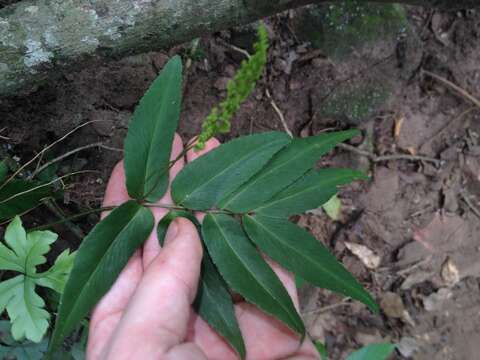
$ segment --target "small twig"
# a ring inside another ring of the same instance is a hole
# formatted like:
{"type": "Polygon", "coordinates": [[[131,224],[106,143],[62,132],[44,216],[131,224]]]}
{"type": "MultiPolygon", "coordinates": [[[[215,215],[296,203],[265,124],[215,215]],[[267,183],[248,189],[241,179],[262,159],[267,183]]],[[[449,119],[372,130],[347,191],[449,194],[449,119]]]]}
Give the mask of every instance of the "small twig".
{"type": "Polygon", "coordinates": [[[404,276],[419,268],[425,264],[426,264],[431,261],[431,256],[428,256],[428,257],[413,264],[403,269],[396,272],[397,275],[404,276]]]}
{"type": "Polygon", "coordinates": [[[38,168],[39,168],[42,161],[45,153],[43,152],[42,151],[41,155],[38,160],[35,168],[34,172],[37,172],[38,168]]]}
{"type": "Polygon", "coordinates": [[[268,89],[266,89],[266,94],[269,99],[270,99],[270,103],[273,108],[277,114],[280,119],[280,120],[285,131],[290,137],[293,137],[293,135],[289,128],[288,127],[287,123],[283,114],[272,97],[268,89]]]}
{"type": "Polygon", "coordinates": [[[30,229],[30,231],[34,231],[47,229],[52,227],[53,226],[65,223],[67,221],[71,221],[88,215],[100,212],[112,210],[116,208],[115,206],[111,206],[109,207],[105,207],[94,209],[89,210],[63,219],[62,220],[43,225],[30,229]]]}
{"type": "MultiPolygon", "coordinates": [[[[5,136],[1,136],[0,134],[0,139],[6,140],[10,140],[10,138],[5,136]]],[[[1,133],[7,128],[5,127],[1,129],[0,128],[0,133],[1,133]]]]}
{"type": "Polygon", "coordinates": [[[433,141],[444,132],[449,129],[452,125],[467,115],[471,112],[478,109],[477,107],[473,106],[462,112],[462,113],[451,120],[438,131],[427,140],[421,144],[419,148],[421,148],[430,143],[433,141]]]}
{"type": "Polygon", "coordinates": [[[12,180],[24,169],[32,163],[38,158],[43,155],[43,153],[47,151],[54,146],[75,132],[83,127],[92,123],[106,121],[104,120],[93,120],[82,124],[70,131],[63,136],[46,147],[39,153],[32,158],[32,159],[28,161],[23,165],[18,168],[3,184],[0,184],[0,189],[1,189],[5,186],[12,180]]]}
{"type": "Polygon", "coordinates": [[[49,200],[51,201],[45,201],[44,204],[54,215],[61,219],[67,228],[79,239],[83,239],[84,235],[83,231],[76,225],[64,216],[63,212],[61,211],[53,200],[49,200]]]}
{"type": "Polygon", "coordinates": [[[302,311],[302,314],[316,314],[321,313],[332,310],[338,307],[350,305],[349,301],[352,299],[350,297],[346,297],[341,301],[337,303],[322,307],[321,308],[308,310],[302,311]]]}
{"type": "Polygon", "coordinates": [[[374,163],[386,161],[401,160],[420,161],[429,162],[434,164],[438,167],[442,166],[443,162],[444,161],[433,158],[419,155],[397,154],[391,155],[377,156],[374,154],[367,151],[361,150],[353,146],[346,144],[339,144],[338,146],[343,149],[353,152],[366,157],[370,159],[374,163]]]}
{"type": "Polygon", "coordinates": [[[55,163],[60,161],[78,152],[94,147],[98,147],[102,145],[102,143],[98,142],[99,143],[95,143],[76,148],[57,157],[51,160],[45,164],[37,168],[32,174],[29,178],[31,179],[44,170],[55,163]]]}
{"type": "Polygon", "coordinates": [[[455,91],[460,95],[471,102],[476,106],[480,108],[480,100],[479,100],[470,94],[465,90],[448,80],[438,75],[433,73],[426,70],[422,70],[422,74],[423,73],[446,85],[455,91]]]}
{"type": "Polygon", "coordinates": [[[473,212],[476,216],[480,218],[480,209],[477,208],[469,198],[467,195],[468,194],[464,191],[463,190],[460,194],[462,198],[468,206],[473,212]]]}
{"type": "Polygon", "coordinates": [[[220,42],[221,42],[228,47],[229,47],[233,50],[243,55],[248,59],[252,58],[251,57],[250,53],[244,49],[243,49],[232,44],[220,38],[219,37],[220,42]]]}
{"type": "Polygon", "coordinates": [[[112,147],[102,144],[99,144],[101,145],[97,145],[101,148],[112,151],[121,152],[123,153],[124,151],[123,149],[112,147]]]}
{"type": "Polygon", "coordinates": [[[45,183],[27,190],[22,192],[17,193],[1,201],[0,200],[0,204],[6,203],[7,202],[13,199],[18,197],[29,193],[44,187],[50,186],[56,182],[62,181],[64,178],[84,173],[92,172],[96,172],[97,171],[87,170],[83,170],[85,171],[72,172],[74,173],[67,174],[57,178],[47,183],[45,183]]]}

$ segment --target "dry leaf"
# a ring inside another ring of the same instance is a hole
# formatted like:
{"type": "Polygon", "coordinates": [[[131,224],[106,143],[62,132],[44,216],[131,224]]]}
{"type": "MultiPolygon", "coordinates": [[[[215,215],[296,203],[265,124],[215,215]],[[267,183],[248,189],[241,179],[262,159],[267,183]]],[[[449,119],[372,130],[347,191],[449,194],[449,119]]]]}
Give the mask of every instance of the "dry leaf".
{"type": "Polygon", "coordinates": [[[446,285],[450,286],[454,285],[460,281],[460,276],[459,271],[457,267],[451,258],[447,258],[445,262],[442,265],[441,272],[441,276],[446,285]]]}
{"type": "Polygon", "coordinates": [[[345,242],[345,246],[356,256],[360,259],[365,266],[370,269],[374,269],[378,268],[381,262],[381,258],[368,248],[366,246],[354,243],[349,242],[345,242]]]}

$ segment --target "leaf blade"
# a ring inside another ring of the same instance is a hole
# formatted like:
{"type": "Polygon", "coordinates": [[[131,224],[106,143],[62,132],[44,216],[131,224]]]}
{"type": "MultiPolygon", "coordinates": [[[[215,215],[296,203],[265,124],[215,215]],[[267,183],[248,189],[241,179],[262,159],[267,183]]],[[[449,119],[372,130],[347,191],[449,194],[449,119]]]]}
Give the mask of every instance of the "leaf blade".
{"type": "Polygon", "coordinates": [[[136,249],[146,240],[153,228],[153,216],[150,210],[139,205],[133,201],[129,201],[114,210],[96,226],[83,241],[76,255],[73,268],[64,290],[61,300],[55,327],[49,347],[49,355],[60,345],[63,340],[109,289],[116,279],[136,249]]]}
{"type": "Polygon", "coordinates": [[[57,235],[49,231],[36,231],[27,234],[20,219],[17,215],[7,228],[5,235],[5,241],[9,248],[0,243],[0,269],[13,270],[22,274],[0,283],[0,314],[6,309],[11,321],[13,337],[17,340],[26,339],[39,343],[49,327],[48,321],[50,314],[44,309],[45,303],[41,297],[35,292],[35,287],[39,278],[36,267],[46,262],[45,254],[50,251],[50,245],[57,240],[57,235]]]}
{"type": "Polygon", "coordinates": [[[274,272],[261,256],[246,236],[239,223],[229,216],[221,214],[210,214],[205,217],[203,224],[202,232],[207,249],[213,261],[222,276],[231,288],[239,293],[249,302],[254,304],[266,313],[274,316],[303,337],[305,333],[305,328],[301,319],[297,312],[290,296],[274,272]]]}
{"type": "MultiPolygon", "coordinates": [[[[195,310],[199,316],[203,319],[214,329],[235,349],[242,359],[245,358],[246,352],[244,341],[235,315],[233,302],[226,285],[210,257],[205,250],[201,266],[201,274],[196,298],[193,304],[195,310]]],[[[177,217],[185,217],[194,223],[201,234],[201,226],[196,218],[191,213],[184,211],[172,211],[159,222],[157,229],[157,234],[160,243],[162,247],[169,224],[177,217]]]]}
{"type": "Polygon", "coordinates": [[[329,151],[336,145],[358,134],[359,130],[349,130],[347,131],[323,134],[306,138],[299,138],[295,139],[287,146],[273,157],[271,161],[257,174],[243,185],[236,191],[220,203],[218,207],[237,213],[243,213],[252,210],[267,201],[280,191],[285,188],[303,175],[314,166],[316,161],[323,155],[329,151]]]}
{"type": "Polygon", "coordinates": [[[345,360],[385,360],[392,354],[396,347],[394,344],[384,343],[379,343],[377,344],[372,344],[368,345],[357,351],[349,355],[345,360]]]}
{"type": "Polygon", "coordinates": [[[202,277],[196,298],[193,305],[198,314],[224,338],[235,349],[243,360],[246,355],[246,351],[243,339],[235,314],[233,301],[224,281],[207,253],[202,262],[201,274],[202,277]]]}
{"type": "Polygon", "coordinates": [[[41,286],[50,288],[60,294],[62,294],[66,282],[70,273],[76,253],[74,252],[70,253],[68,249],[60,254],[55,261],[51,268],[45,272],[38,274],[36,279],[36,284],[41,286]]]}
{"type": "Polygon", "coordinates": [[[267,132],[238,138],[218,147],[185,166],[172,183],[172,198],[176,204],[180,204],[194,210],[204,210],[216,206],[223,198],[227,196],[261,169],[270,158],[291,140],[286,134],[277,132],[267,132]]]}
{"type": "Polygon", "coordinates": [[[53,188],[45,183],[32,181],[18,180],[13,180],[1,187],[0,190],[0,221],[6,220],[17,215],[19,215],[39,205],[41,200],[53,195],[53,188]]]}
{"type": "Polygon", "coordinates": [[[356,299],[364,303],[374,312],[378,312],[378,306],[370,295],[363,287],[336,259],[327,249],[308,232],[284,219],[273,218],[264,216],[254,216],[244,215],[243,220],[244,228],[252,241],[264,252],[275,261],[288,270],[300,276],[308,282],[319,287],[338,292],[356,299]]]}
{"type": "Polygon", "coordinates": [[[44,308],[45,304],[44,300],[35,292],[35,282],[31,278],[20,275],[18,276],[23,278],[22,283],[17,286],[14,296],[6,306],[8,314],[11,320],[12,324],[11,332],[14,339],[18,341],[26,338],[36,343],[41,341],[49,326],[48,320],[51,316],[44,308]]]}
{"type": "Polygon", "coordinates": [[[312,171],[276,195],[266,203],[253,210],[254,212],[265,215],[276,217],[284,217],[302,213],[308,210],[316,208],[324,204],[333,196],[338,192],[337,186],[345,185],[356,179],[366,179],[365,175],[358,171],[347,169],[333,169],[321,169],[317,171],[312,171]]]}
{"type": "Polygon", "coordinates": [[[149,201],[154,202],[163,196],[168,186],[168,168],[172,144],[180,113],[182,80],[182,63],[179,56],[174,56],[165,66],[160,74],[147,91],[134,112],[125,141],[125,157],[124,162],[127,188],[130,196],[135,199],[141,199],[145,198],[149,201]]]}

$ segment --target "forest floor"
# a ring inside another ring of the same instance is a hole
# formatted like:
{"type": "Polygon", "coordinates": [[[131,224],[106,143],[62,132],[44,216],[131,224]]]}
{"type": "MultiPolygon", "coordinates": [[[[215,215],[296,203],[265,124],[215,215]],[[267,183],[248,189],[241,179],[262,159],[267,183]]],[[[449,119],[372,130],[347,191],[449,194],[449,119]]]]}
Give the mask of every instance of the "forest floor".
{"type": "MultiPolygon", "coordinates": [[[[408,19],[415,39],[398,39],[368,47],[368,56],[354,56],[338,61],[299,39],[294,30],[296,13],[292,11],[267,19],[272,42],[266,75],[233,121],[231,134],[222,139],[269,130],[284,130],[281,116],[294,136],[307,136],[330,130],[358,126],[364,135],[351,141],[348,148],[337,148],[318,165],[361,168],[371,174],[372,182],[356,183],[341,190],[342,210],[336,222],[318,210],[294,219],[328,247],[379,301],[383,312],[376,316],[360,303],[346,300],[335,294],[306,286],[301,289],[302,313],[312,336],[326,344],[331,359],[343,359],[352,350],[373,342],[392,341],[399,344],[397,359],[441,359],[470,360],[478,358],[480,351],[480,131],[480,109],[467,96],[480,97],[480,12],[444,12],[408,7],[408,19]],[[366,118],[356,122],[324,114],[325,103],[336,88],[353,79],[368,81],[372,73],[378,73],[394,85],[388,99],[366,118]],[[429,76],[424,69],[458,85],[463,91],[454,90],[451,85],[429,76]],[[403,155],[399,158],[379,158],[391,155],[403,155]],[[422,161],[411,155],[425,156],[422,161]]],[[[65,74],[26,97],[0,99],[0,155],[9,154],[21,163],[75,127],[90,120],[107,120],[84,127],[55,148],[52,158],[84,145],[101,142],[110,148],[91,148],[61,161],[58,174],[81,170],[95,170],[67,180],[60,206],[67,216],[100,206],[106,182],[114,165],[122,156],[121,150],[129,119],[139,99],[171,55],[179,53],[191,64],[186,71],[180,133],[185,141],[198,133],[202,122],[210,109],[224,97],[227,83],[245,56],[240,50],[245,32],[243,28],[226,31],[202,38],[194,52],[190,43],[165,52],[154,52],[108,62],[93,61],[83,70],[65,74]]],[[[55,246],[76,248],[80,240],[69,225],[56,227],[62,240],[55,246]]],[[[47,210],[32,212],[26,220],[28,225],[42,224],[56,219],[47,210]]],[[[74,224],[75,232],[86,232],[99,220],[95,214],[74,224]]]]}

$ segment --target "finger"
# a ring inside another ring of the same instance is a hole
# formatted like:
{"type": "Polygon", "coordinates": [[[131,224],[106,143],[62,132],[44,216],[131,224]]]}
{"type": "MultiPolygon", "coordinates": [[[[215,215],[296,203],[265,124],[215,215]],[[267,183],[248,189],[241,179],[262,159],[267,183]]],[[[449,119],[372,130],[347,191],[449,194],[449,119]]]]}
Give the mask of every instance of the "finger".
{"type": "MultiPolygon", "coordinates": [[[[118,162],[113,170],[106,188],[103,203],[104,207],[114,206],[118,206],[130,199],[125,185],[125,177],[124,166],[123,161],[118,162]]],[[[106,213],[104,212],[102,215],[106,213]]]]}
{"type": "Polygon", "coordinates": [[[192,343],[185,343],[175,347],[166,354],[165,359],[166,360],[207,360],[205,355],[198,346],[192,343]]]}
{"type": "Polygon", "coordinates": [[[114,336],[115,340],[110,347],[110,354],[124,354],[134,343],[136,348],[149,348],[153,342],[160,353],[165,354],[171,349],[185,340],[187,331],[187,325],[190,314],[190,308],[195,296],[200,273],[200,265],[202,257],[202,246],[195,226],[186,219],[178,218],[172,222],[167,233],[165,246],[159,254],[148,267],[134,295],[125,312],[114,336]]]}
{"type": "MultiPolygon", "coordinates": [[[[143,254],[142,258],[143,262],[143,267],[145,270],[148,266],[158,254],[160,250],[160,246],[156,231],[156,224],[168,213],[168,209],[160,208],[151,208],[155,219],[155,225],[154,230],[145,243],[143,249],[143,254]]],[[[183,152],[183,144],[179,135],[176,133],[173,142],[170,160],[174,160],[183,152]]],[[[170,181],[172,181],[184,165],[184,160],[182,157],[174,164],[170,170],[170,181]]],[[[170,193],[170,189],[168,189],[165,195],[158,203],[165,204],[173,204],[170,193]]]]}
{"type": "MultiPolygon", "coordinates": [[[[87,351],[90,359],[96,359],[100,357],[100,353],[108,342],[115,328],[118,324],[124,310],[131,298],[142,276],[143,270],[141,260],[141,253],[138,249],[131,258],[108,293],[104,296],[96,306],[91,317],[89,333],[90,333],[87,351]]],[[[125,184],[125,178],[123,162],[119,162],[114,168],[106,189],[103,206],[117,206],[129,200],[129,198],[125,184]]],[[[103,212],[102,217],[107,216],[108,212],[103,212]]]]}
{"type": "MultiPolygon", "coordinates": [[[[220,146],[220,142],[215,138],[212,138],[206,142],[204,149],[197,151],[195,149],[191,149],[187,152],[186,156],[187,162],[191,162],[200,157],[219,146],[220,146]]],[[[197,219],[201,222],[204,218],[205,214],[201,212],[195,212],[195,215],[197,219]]],[[[192,139],[191,138],[190,142],[194,140],[192,139]]]]}

